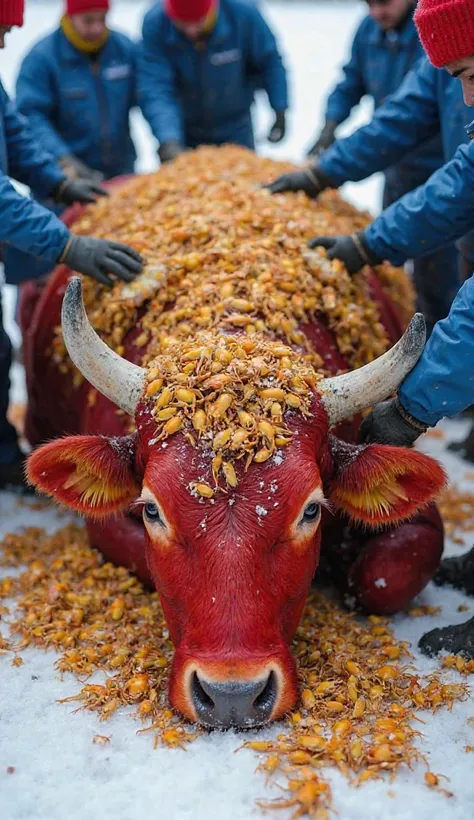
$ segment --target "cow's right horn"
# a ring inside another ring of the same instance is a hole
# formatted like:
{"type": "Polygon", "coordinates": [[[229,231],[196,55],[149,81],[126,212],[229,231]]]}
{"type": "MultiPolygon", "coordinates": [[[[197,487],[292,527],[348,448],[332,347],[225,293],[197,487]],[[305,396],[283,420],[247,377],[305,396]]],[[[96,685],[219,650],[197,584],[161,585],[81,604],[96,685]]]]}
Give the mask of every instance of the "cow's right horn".
{"type": "Polygon", "coordinates": [[[143,392],[145,384],[145,370],[121,357],[109,348],[100,338],[94,330],[89,321],[84,307],[81,278],[76,276],[72,278],[67,287],[63,300],[61,316],[63,336],[70,358],[85,378],[99,391],[127,413],[134,417],[137,404],[143,392]]]}
{"type": "Polygon", "coordinates": [[[400,384],[416,364],[423,350],[426,338],[426,327],[423,314],[415,314],[400,340],[388,351],[375,360],[353,371],[320,381],[317,385],[317,390],[321,393],[324,406],[331,426],[387,398],[396,391],[400,384]]]}

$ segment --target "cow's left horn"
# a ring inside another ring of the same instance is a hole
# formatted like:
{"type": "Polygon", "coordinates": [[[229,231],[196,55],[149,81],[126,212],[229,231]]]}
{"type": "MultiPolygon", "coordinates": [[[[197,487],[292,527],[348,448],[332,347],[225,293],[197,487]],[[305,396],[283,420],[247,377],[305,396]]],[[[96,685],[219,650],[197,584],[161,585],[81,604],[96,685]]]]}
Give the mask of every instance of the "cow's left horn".
{"type": "Polygon", "coordinates": [[[322,395],[322,399],[331,426],[389,397],[399,386],[405,377],[415,365],[421,355],[426,339],[426,328],[423,314],[417,313],[412,319],[403,336],[390,350],[372,362],[354,371],[326,379],[318,383],[317,389],[322,395]]]}
{"type": "Polygon", "coordinates": [[[85,311],[82,293],[82,283],[80,277],[73,277],[67,287],[63,300],[61,317],[63,336],[70,358],[86,379],[98,390],[128,414],[134,416],[137,404],[145,385],[145,369],[127,361],[111,350],[92,328],[85,311]]]}

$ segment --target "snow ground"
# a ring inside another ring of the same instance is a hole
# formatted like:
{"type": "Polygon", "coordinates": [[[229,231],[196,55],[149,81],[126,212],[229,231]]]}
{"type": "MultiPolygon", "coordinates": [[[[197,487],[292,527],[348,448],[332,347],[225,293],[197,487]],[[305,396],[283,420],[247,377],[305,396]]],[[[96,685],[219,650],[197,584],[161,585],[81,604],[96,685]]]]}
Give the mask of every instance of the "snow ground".
{"type": "MultiPolygon", "coordinates": [[[[72,705],[57,705],[56,700],[78,692],[78,683],[69,676],[61,682],[53,669],[55,654],[31,649],[22,652],[24,666],[17,668],[0,657],[0,814],[3,820],[133,820],[150,815],[165,820],[239,820],[262,816],[254,801],[258,798],[280,796],[278,789],[267,789],[262,775],[254,773],[258,760],[252,751],[233,753],[242,740],[233,733],[213,733],[192,743],[186,751],[152,748],[151,736],[135,734],[138,726],[122,711],[106,724],[99,724],[96,715],[84,711],[73,715],[72,705]],[[100,732],[112,736],[108,746],[92,745],[92,737],[100,732]],[[15,767],[15,774],[7,774],[7,766],[15,767]]],[[[339,820],[365,820],[369,817],[415,820],[472,820],[474,801],[473,757],[463,751],[466,745],[474,745],[474,727],[466,722],[474,712],[473,697],[449,711],[426,717],[420,748],[428,755],[430,770],[450,777],[446,787],[456,794],[451,800],[425,787],[422,766],[398,776],[392,785],[387,782],[369,783],[359,790],[353,790],[337,772],[328,772],[339,820]]],[[[364,4],[347,2],[324,4],[293,2],[262,4],[280,38],[290,71],[293,99],[290,135],[282,145],[274,147],[262,144],[261,149],[275,158],[301,159],[323,117],[325,96],[337,77],[338,68],[347,51],[354,28],[366,8],[364,4]]],[[[8,90],[12,91],[20,60],[32,42],[52,28],[59,16],[60,2],[29,1],[25,28],[10,35],[7,51],[0,54],[0,74],[8,90]]],[[[474,603],[458,592],[429,586],[419,602],[443,606],[440,616],[417,619],[398,616],[393,620],[397,637],[416,643],[421,634],[434,626],[463,621],[470,615],[456,611],[462,601],[473,607],[474,603]]],[[[452,480],[466,490],[474,491],[474,482],[465,476],[469,469],[460,459],[444,450],[448,439],[461,439],[466,425],[461,422],[443,424],[447,439],[424,438],[422,449],[443,460],[452,480]]],[[[0,535],[31,524],[51,528],[64,525],[52,510],[39,512],[18,507],[12,495],[0,494],[0,535]]],[[[131,35],[138,35],[141,17],[149,3],[115,1],[113,16],[115,24],[131,35]]],[[[360,206],[377,211],[381,179],[374,178],[364,184],[346,186],[345,194],[360,206]]],[[[137,114],[133,122],[140,154],[140,171],[155,168],[154,147],[146,126],[137,114]]],[[[256,113],[257,133],[264,134],[271,118],[265,106],[259,102],[256,113]]],[[[422,673],[434,670],[437,664],[420,656],[415,650],[415,664],[422,673]]],[[[8,326],[12,333],[12,289],[6,288],[5,299],[8,326]]],[[[370,114],[368,103],[345,127],[350,130],[370,114]]],[[[17,367],[14,390],[16,399],[22,395],[22,373],[17,367]]],[[[278,733],[278,726],[259,733],[264,739],[278,733]]],[[[447,550],[459,553],[460,548],[448,543],[447,550]]],[[[287,820],[289,813],[280,812],[277,816],[287,820]]]]}

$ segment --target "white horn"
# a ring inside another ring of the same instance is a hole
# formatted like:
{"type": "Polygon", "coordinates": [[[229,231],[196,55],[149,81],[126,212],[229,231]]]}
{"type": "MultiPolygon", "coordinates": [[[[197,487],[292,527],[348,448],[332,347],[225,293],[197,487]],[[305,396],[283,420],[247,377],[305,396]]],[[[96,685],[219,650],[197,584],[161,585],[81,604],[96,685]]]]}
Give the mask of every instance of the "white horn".
{"type": "Polygon", "coordinates": [[[418,312],[412,319],[403,336],[390,350],[372,362],[354,371],[326,379],[318,383],[316,388],[322,395],[322,400],[331,426],[385,399],[394,393],[401,383],[417,362],[423,350],[426,338],[426,327],[423,315],[418,312]]]}
{"type": "Polygon", "coordinates": [[[100,338],[91,325],[86,314],[82,294],[82,285],[81,278],[76,276],[70,280],[63,299],[61,317],[63,336],[70,358],[85,378],[98,390],[128,414],[134,416],[137,404],[145,388],[145,369],[127,361],[111,350],[100,338]]]}

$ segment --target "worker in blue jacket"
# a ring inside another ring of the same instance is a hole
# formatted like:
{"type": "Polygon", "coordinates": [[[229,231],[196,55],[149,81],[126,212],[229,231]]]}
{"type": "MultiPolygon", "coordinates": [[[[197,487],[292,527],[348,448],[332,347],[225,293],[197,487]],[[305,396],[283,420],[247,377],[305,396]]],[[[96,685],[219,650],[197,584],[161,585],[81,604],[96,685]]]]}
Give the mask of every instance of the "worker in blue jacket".
{"type": "MultiPolygon", "coordinates": [[[[315,143],[308,152],[309,157],[318,157],[335,141],[337,127],[346,120],[365,95],[372,96],[375,109],[379,108],[390,95],[397,91],[406,76],[424,54],[413,20],[414,0],[367,0],[370,12],[361,22],[354,37],[350,60],[344,67],[344,78],[331,93],[327,101],[325,125],[315,143]]],[[[383,207],[387,207],[405,193],[424,183],[433,172],[443,164],[443,155],[439,134],[435,132],[418,146],[401,156],[390,166],[384,165],[385,179],[383,207]]]]}
{"type": "MultiPolygon", "coordinates": [[[[418,363],[402,384],[397,397],[376,406],[362,424],[360,436],[363,442],[378,442],[406,446],[413,444],[422,432],[445,416],[452,417],[474,403],[474,274],[461,288],[446,319],[437,324],[418,363]]],[[[474,142],[459,148],[451,161],[432,176],[428,182],[393,205],[360,234],[333,238],[319,237],[312,241],[329,249],[328,256],[345,261],[353,274],[367,262],[374,264],[385,258],[398,265],[407,255],[416,255],[422,248],[429,250],[463,235],[474,224],[474,142]]],[[[466,105],[474,107],[474,19],[471,0],[419,0],[415,19],[423,45],[432,64],[447,69],[451,76],[460,79],[466,105]]],[[[474,658],[474,618],[470,618],[466,623],[433,630],[422,637],[419,646],[426,654],[435,654],[442,650],[474,658]]],[[[448,583],[474,595],[474,548],[462,556],[443,560],[435,580],[440,584],[448,583]]],[[[474,123],[469,132],[474,134],[474,123]]]]}
{"type": "Polygon", "coordinates": [[[23,61],[17,80],[16,99],[18,108],[29,120],[37,138],[45,149],[53,155],[67,174],[82,178],[107,179],[120,175],[133,173],[136,154],[130,131],[130,111],[136,104],[136,46],[126,35],[109,29],[106,24],[110,0],[66,0],[65,12],[58,29],[35,44],[23,61]]]}
{"type": "Polygon", "coordinates": [[[254,136],[251,117],[251,107],[256,89],[263,88],[275,113],[275,119],[268,136],[269,141],[277,142],[284,138],[286,126],[285,114],[288,104],[286,73],[274,37],[256,5],[248,0],[178,0],[164,0],[151,8],[143,21],[143,40],[139,49],[137,75],[138,101],[155,137],[159,143],[159,155],[162,162],[170,160],[187,148],[195,148],[201,144],[234,143],[254,149],[254,136]]]}
{"type": "MultiPolygon", "coordinates": [[[[132,248],[110,241],[84,236],[74,236],[57,216],[33,200],[18,193],[10,181],[9,176],[32,188],[39,196],[50,197],[57,203],[67,206],[77,202],[86,204],[95,201],[96,197],[106,192],[91,180],[68,179],[53,157],[37,142],[25,118],[19,113],[0,83],[0,251],[3,255],[7,280],[11,258],[20,251],[27,262],[23,269],[23,281],[30,278],[38,260],[51,267],[62,261],[74,270],[90,276],[105,285],[113,284],[110,274],[130,282],[142,268],[142,259],[132,248]]],[[[25,489],[23,472],[24,457],[19,447],[15,430],[7,419],[9,392],[9,372],[11,364],[11,344],[3,326],[0,300],[0,488],[13,487],[25,489]]],[[[23,0],[11,0],[0,5],[0,48],[4,48],[4,37],[12,27],[23,25],[23,0]]]]}
{"type": "MultiPolygon", "coordinates": [[[[279,177],[269,188],[274,193],[303,189],[310,196],[315,197],[327,187],[339,187],[346,182],[362,180],[379,171],[384,171],[386,178],[383,206],[387,207],[401,196],[426,181],[431,173],[452,157],[459,146],[469,140],[464,128],[473,119],[463,101],[460,85],[449,74],[436,70],[423,55],[395,92],[385,100],[381,99],[371,122],[347,138],[339,140],[321,155],[317,152],[317,163],[311,166],[308,173],[299,171],[279,177]]],[[[429,334],[437,321],[446,316],[461,280],[474,266],[474,235],[458,245],[462,253],[462,274],[454,245],[423,255],[415,260],[413,273],[418,296],[418,304],[425,316],[429,334]],[[471,259],[467,265],[463,260],[466,256],[471,259]]],[[[365,70],[375,84],[383,82],[379,78],[388,77],[388,56],[385,74],[380,64],[378,72],[368,55],[371,51],[359,49],[360,59],[366,59],[371,71],[365,70]]],[[[418,40],[416,29],[410,16],[411,34],[418,40]]],[[[423,53],[420,42],[418,56],[423,53]]],[[[330,146],[327,140],[322,147],[330,146]]]]}

